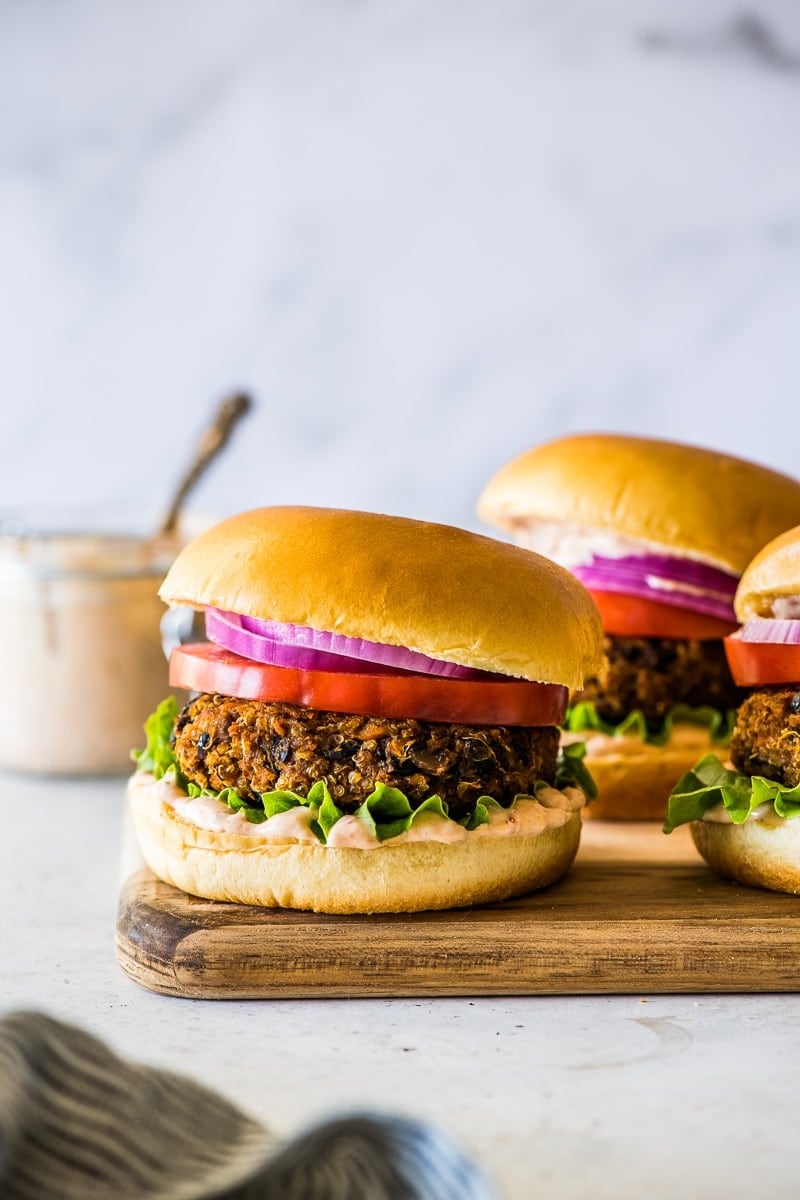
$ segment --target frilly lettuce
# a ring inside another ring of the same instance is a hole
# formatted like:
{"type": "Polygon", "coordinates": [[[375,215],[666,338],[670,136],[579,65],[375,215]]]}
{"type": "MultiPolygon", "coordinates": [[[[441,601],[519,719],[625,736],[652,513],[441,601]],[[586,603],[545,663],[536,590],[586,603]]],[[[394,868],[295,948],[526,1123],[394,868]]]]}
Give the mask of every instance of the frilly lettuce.
{"type": "Polygon", "coordinates": [[[598,790],[595,781],[583,760],[587,749],[582,741],[560,745],[556,768],[555,786],[559,788],[565,788],[569,786],[577,786],[583,790],[589,802],[597,797],[598,790]]]}
{"type": "Polygon", "coordinates": [[[733,824],[743,824],[761,804],[771,803],[777,815],[783,818],[800,817],[800,785],[789,787],[761,776],[748,776],[724,766],[712,753],[701,760],[677,782],[669,798],[664,828],[664,833],[669,833],[679,825],[701,819],[706,811],[722,802],[733,824]]]}
{"type": "Polygon", "coordinates": [[[675,724],[686,723],[707,727],[711,741],[723,745],[729,742],[735,720],[735,710],[723,712],[711,706],[694,707],[684,704],[675,704],[660,721],[648,721],[639,709],[634,710],[616,724],[604,720],[599,716],[595,703],[588,701],[580,701],[569,707],[564,728],[573,733],[598,732],[610,736],[636,735],[648,744],[663,745],[670,739],[675,724]]]}
{"type": "MultiPolygon", "coordinates": [[[[249,822],[260,823],[277,814],[302,805],[313,813],[311,828],[322,843],[326,842],[329,831],[344,814],[335,802],[323,779],[314,783],[306,797],[289,790],[276,790],[261,794],[258,804],[242,797],[231,787],[218,792],[200,787],[187,779],[180,769],[173,747],[173,729],[178,710],[176,699],[171,696],[162,702],[144,724],[147,743],[144,749],[130,752],[139,769],[152,773],[157,780],[168,775],[191,797],[210,796],[227,805],[232,812],[240,812],[249,822]]],[[[438,795],[430,796],[414,808],[402,791],[379,782],[353,814],[369,828],[380,841],[388,840],[410,829],[419,818],[428,812],[449,819],[447,804],[438,795]]],[[[561,748],[557,764],[555,787],[578,786],[590,800],[596,796],[597,790],[591,775],[582,761],[585,751],[583,744],[578,742],[561,748]]],[[[503,808],[493,797],[479,796],[469,815],[456,820],[469,831],[488,823],[490,811],[503,808]]],[[[547,784],[536,784],[535,792],[547,784]]],[[[514,801],[527,796],[514,796],[514,801]]]]}
{"type": "Polygon", "coordinates": [[[168,770],[174,770],[177,783],[185,789],[187,781],[179,768],[173,746],[173,730],[178,711],[177,699],[173,696],[169,696],[159,704],[157,708],[146,720],[143,727],[146,738],[146,747],[141,750],[135,749],[131,751],[131,758],[137,765],[137,769],[152,773],[156,779],[162,778],[168,770]]]}

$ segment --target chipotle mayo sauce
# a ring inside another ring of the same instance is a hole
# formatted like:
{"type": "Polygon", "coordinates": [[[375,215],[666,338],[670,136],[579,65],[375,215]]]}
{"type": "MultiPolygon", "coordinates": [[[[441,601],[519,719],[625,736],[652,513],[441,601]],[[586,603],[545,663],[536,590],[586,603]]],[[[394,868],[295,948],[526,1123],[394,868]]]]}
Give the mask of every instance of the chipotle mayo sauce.
{"type": "MultiPolygon", "coordinates": [[[[489,823],[469,832],[452,820],[430,813],[422,814],[409,830],[385,842],[380,842],[365,824],[352,814],[343,816],[331,828],[326,843],[329,848],[371,850],[384,846],[398,846],[414,842],[452,842],[475,838],[537,835],[566,824],[585,803],[584,793],[578,787],[568,787],[562,790],[544,786],[535,797],[520,797],[507,809],[491,809],[489,823]]],[[[225,804],[213,797],[189,798],[168,776],[155,783],[151,775],[141,772],[132,777],[128,787],[133,790],[143,789],[151,798],[151,803],[168,805],[186,822],[200,829],[249,837],[254,841],[282,843],[300,841],[320,844],[310,827],[318,810],[300,806],[256,824],[250,822],[240,813],[232,813],[225,804]]]]}
{"type": "Polygon", "coordinates": [[[37,773],[88,774],[130,770],[130,748],[143,744],[142,723],[168,691],[167,665],[161,646],[159,624],[164,608],[157,596],[158,585],[178,548],[177,541],[103,534],[10,532],[0,531],[0,643],[5,699],[0,727],[0,767],[37,773]]]}

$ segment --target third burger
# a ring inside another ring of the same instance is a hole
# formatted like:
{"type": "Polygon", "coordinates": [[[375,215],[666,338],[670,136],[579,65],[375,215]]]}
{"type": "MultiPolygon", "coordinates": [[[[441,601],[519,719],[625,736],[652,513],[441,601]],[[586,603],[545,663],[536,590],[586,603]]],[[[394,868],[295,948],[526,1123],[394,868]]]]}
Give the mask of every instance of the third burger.
{"type": "Polygon", "coordinates": [[[708,755],[677,782],[668,804],[665,832],[688,823],[697,848],[715,871],[742,883],[795,894],[800,893],[800,736],[800,527],[778,536],[761,551],[744,572],[735,597],[735,609],[743,627],[725,640],[725,649],[734,678],[748,693],[738,712],[731,742],[731,767],[724,766],[708,755]]]}

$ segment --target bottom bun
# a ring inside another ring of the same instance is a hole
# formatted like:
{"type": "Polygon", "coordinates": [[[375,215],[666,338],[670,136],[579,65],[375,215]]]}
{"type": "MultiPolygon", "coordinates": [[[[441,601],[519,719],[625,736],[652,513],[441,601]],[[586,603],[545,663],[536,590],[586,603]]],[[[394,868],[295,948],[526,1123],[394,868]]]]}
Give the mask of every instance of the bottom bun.
{"type": "Polygon", "coordinates": [[[691,833],[697,849],[716,873],[744,884],[792,894],[800,894],[800,818],[776,819],[770,822],[750,818],[739,826],[726,821],[708,820],[691,822],[691,833]]]}
{"type": "MultiPolygon", "coordinates": [[[[517,896],[555,882],[569,869],[579,846],[581,823],[579,806],[569,811],[542,810],[548,821],[535,833],[494,833],[484,826],[453,841],[391,839],[371,849],[329,847],[314,840],[268,840],[258,834],[265,826],[250,826],[247,836],[189,822],[170,801],[170,793],[180,795],[184,807],[192,804],[172,784],[141,773],[132,778],[128,791],[134,826],[145,861],[156,876],[186,892],[208,899],[336,914],[419,911],[482,904],[517,896]]],[[[222,818],[232,826],[239,818],[222,818]]]]}
{"type": "MultiPolygon", "coordinates": [[[[648,744],[636,735],[610,736],[594,732],[585,738],[586,750],[584,762],[594,779],[598,789],[598,796],[584,809],[583,820],[664,820],[669,795],[677,781],[705,755],[713,752],[724,762],[729,752],[727,747],[712,742],[706,728],[686,724],[675,726],[672,737],[663,745],[648,744]]],[[[576,735],[566,735],[565,740],[574,741],[576,735]]]]}

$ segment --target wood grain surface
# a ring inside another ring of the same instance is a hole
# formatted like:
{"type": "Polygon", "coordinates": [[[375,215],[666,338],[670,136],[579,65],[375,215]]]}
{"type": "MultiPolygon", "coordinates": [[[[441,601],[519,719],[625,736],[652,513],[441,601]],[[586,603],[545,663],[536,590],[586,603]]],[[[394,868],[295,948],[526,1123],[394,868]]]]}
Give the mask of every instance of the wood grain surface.
{"type": "Polygon", "coordinates": [[[128,878],[121,895],[117,926],[117,956],[122,967],[137,983],[154,992],[197,998],[416,997],[420,996],[611,993],[800,992],[800,898],[740,886],[715,877],[698,857],[685,827],[665,838],[657,825],[593,822],[584,826],[581,848],[572,872],[557,885],[516,900],[480,908],[431,913],[367,916],[331,916],[207,901],[184,894],[143,870],[128,878]]]}

